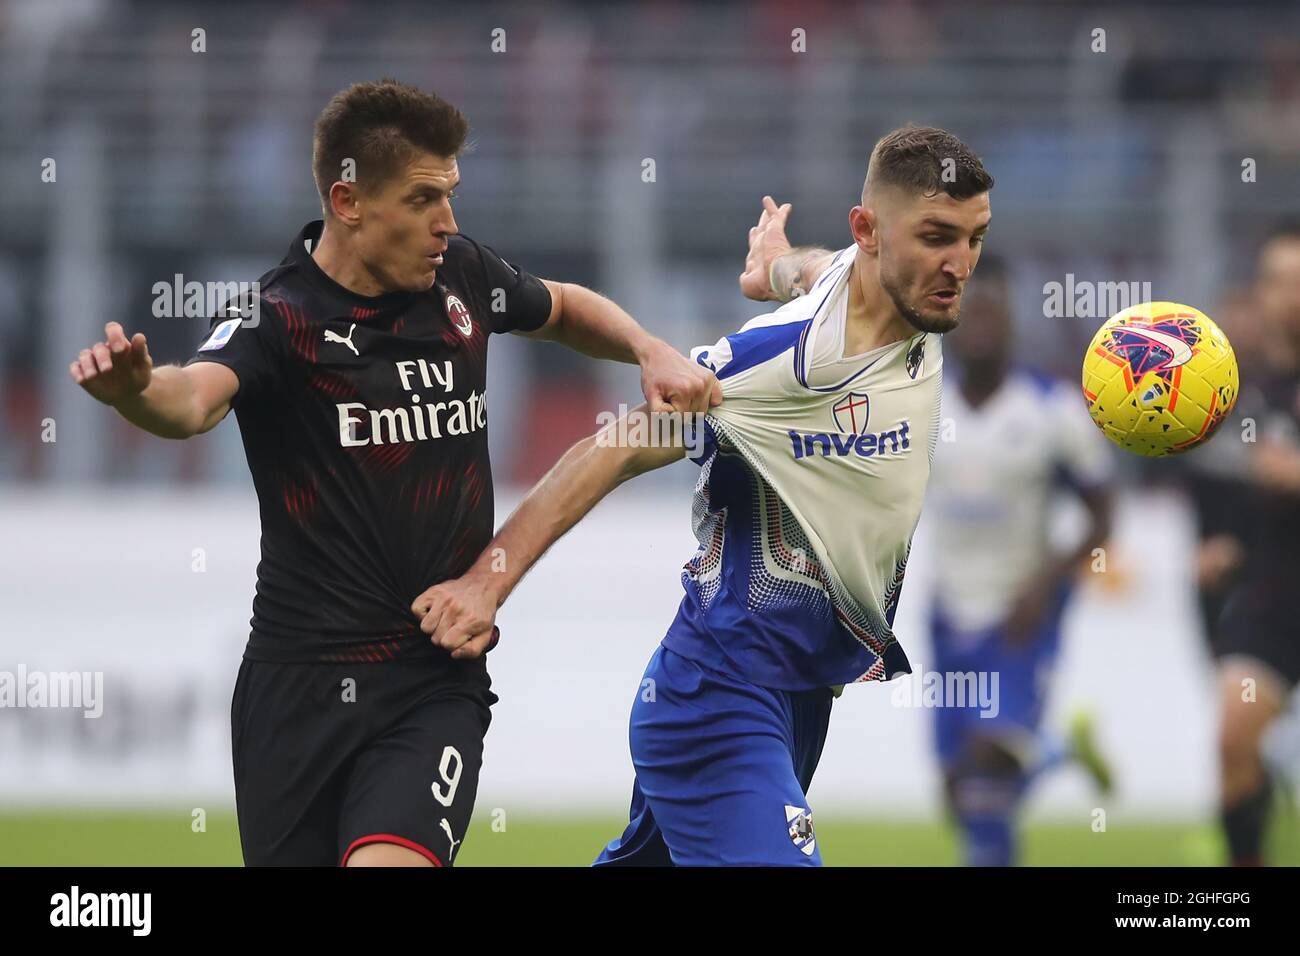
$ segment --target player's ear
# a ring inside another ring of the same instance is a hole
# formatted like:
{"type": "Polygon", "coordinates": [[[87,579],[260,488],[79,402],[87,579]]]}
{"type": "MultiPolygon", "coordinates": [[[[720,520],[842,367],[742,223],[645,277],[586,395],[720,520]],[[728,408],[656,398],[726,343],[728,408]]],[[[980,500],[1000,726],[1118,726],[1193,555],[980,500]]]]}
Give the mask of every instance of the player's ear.
{"type": "Polygon", "coordinates": [[[337,181],[332,184],[329,195],[330,210],[334,217],[344,224],[350,226],[354,226],[358,224],[360,216],[359,207],[359,197],[356,184],[337,181]]]}
{"type": "Polygon", "coordinates": [[[861,205],[851,208],[849,215],[849,225],[856,244],[866,253],[876,253],[879,243],[878,222],[875,210],[861,205]]]}

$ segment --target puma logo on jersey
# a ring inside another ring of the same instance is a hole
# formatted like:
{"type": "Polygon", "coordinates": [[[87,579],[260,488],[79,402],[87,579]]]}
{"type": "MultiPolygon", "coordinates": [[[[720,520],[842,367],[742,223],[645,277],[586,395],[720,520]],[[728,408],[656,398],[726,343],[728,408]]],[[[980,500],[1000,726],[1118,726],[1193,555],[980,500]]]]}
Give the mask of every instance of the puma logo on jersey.
{"type": "Polygon", "coordinates": [[[346,345],[353,353],[359,357],[359,352],[350,339],[357,324],[353,322],[346,337],[341,336],[329,329],[324,330],[324,341],[328,343],[336,343],[346,345]]]}
{"type": "Polygon", "coordinates": [[[440,820],[440,826],[447,835],[450,843],[449,859],[454,853],[459,841],[454,838],[449,821],[445,817],[440,820]]]}

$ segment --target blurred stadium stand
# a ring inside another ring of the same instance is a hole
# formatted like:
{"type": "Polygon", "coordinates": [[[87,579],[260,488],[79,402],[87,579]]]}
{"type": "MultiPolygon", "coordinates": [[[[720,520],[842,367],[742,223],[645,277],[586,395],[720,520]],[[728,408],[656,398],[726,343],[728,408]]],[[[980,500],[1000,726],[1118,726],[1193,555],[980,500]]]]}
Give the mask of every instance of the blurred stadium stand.
{"type": "MultiPolygon", "coordinates": [[[[468,113],[473,137],[457,212],[461,228],[539,274],[593,284],[624,304],[646,325],[680,348],[716,339],[757,311],[735,291],[745,234],[766,191],[797,204],[791,233],[798,241],[839,244],[875,138],[905,121],[949,127],[973,144],[997,179],[991,246],[1014,263],[1023,356],[1073,377],[1074,360],[1095,322],[1042,318],[1042,283],[1075,277],[1152,282],[1156,299],[1167,295],[1213,310],[1222,281],[1239,277],[1263,220],[1300,208],[1300,190],[1275,188],[1300,177],[1300,13],[1293,5],[1149,4],[1141,8],[987,3],[789,4],[581,4],[440,6],[341,2],[213,5],[14,1],[0,4],[0,143],[8,186],[0,201],[0,361],[6,412],[0,424],[0,478],[24,480],[246,480],[233,427],[184,445],[137,440],[68,385],[66,364],[109,319],[148,333],[157,361],[183,360],[202,334],[201,320],[152,318],[152,285],[178,274],[201,281],[250,281],[279,259],[298,226],[319,214],[309,170],[311,121],[330,95],[348,83],[387,74],[437,90],[468,113]],[[1264,188],[1239,182],[1242,158],[1255,158],[1264,188]],[[58,448],[39,448],[42,418],[58,422],[58,448]],[[57,186],[38,179],[44,157],[57,159],[57,186]],[[807,53],[790,52],[794,28],[806,30],[807,53]],[[206,30],[206,53],[191,52],[191,30],[206,30]],[[1092,30],[1106,29],[1106,53],[1092,53],[1092,30]],[[655,160],[655,182],[642,182],[643,159],[655,160]],[[491,50],[495,28],[504,29],[505,52],[491,50]]],[[[499,478],[528,481],[593,424],[594,410],[636,397],[636,374],[512,340],[494,350],[493,434],[499,478]]]]}

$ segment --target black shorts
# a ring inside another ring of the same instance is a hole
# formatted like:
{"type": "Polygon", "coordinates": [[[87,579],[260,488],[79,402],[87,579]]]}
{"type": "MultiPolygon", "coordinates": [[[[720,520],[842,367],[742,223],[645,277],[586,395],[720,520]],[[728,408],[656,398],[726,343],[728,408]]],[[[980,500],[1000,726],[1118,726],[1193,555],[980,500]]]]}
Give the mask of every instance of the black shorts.
{"type": "Polygon", "coordinates": [[[428,658],[370,663],[322,664],[242,661],[232,703],[232,749],[239,830],[245,865],[343,866],[351,852],[368,843],[390,843],[412,848],[438,865],[451,865],[464,839],[475,799],[491,705],[496,702],[483,658],[453,662],[428,658]]]}
{"type": "Polygon", "coordinates": [[[1300,682],[1300,575],[1271,574],[1266,576],[1256,576],[1239,585],[1228,597],[1219,616],[1212,644],[1214,657],[1243,656],[1253,658],[1268,666],[1292,689],[1300,682]]]}

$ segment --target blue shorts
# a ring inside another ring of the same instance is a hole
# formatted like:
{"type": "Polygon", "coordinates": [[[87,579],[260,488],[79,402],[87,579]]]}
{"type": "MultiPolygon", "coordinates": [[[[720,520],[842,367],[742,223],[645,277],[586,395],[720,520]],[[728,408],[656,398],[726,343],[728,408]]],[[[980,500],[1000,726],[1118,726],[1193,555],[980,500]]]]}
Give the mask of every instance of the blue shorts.
{"type": "Polygon", "coordinates": [[[633,704],[630,726],[630,747],[636,774],[628,828],[599,854],[593,865],[822,865],[806,793],[820,757],[827,731],[833,695],[829,687],[797,692],[771,690],[708,670],[661,645],[651,658],[633,704]]]}
{"type": "Polygon", "coordinates": [[[1069,593],[1068,587],[1059,592],[1039,629],[1020,647],[1009,646],[1001,627],[992,627],[976,632],[960,632],[937,609],[931,619],[935,670],[940,674],[973,673],[989,675],[990,687],[996,687],[995,706],[985,707],[973,701],[964,706],[943,706],[935,709],[935,744],[941,763],[948,767],[961,759],[971,738],[978,737],[1026,742],[1037,734],[1055,661],[1060,647],[1061,622],[1069,593]],[[992,675],[996,675],[997,685],[991,683],[992,675]]]}

